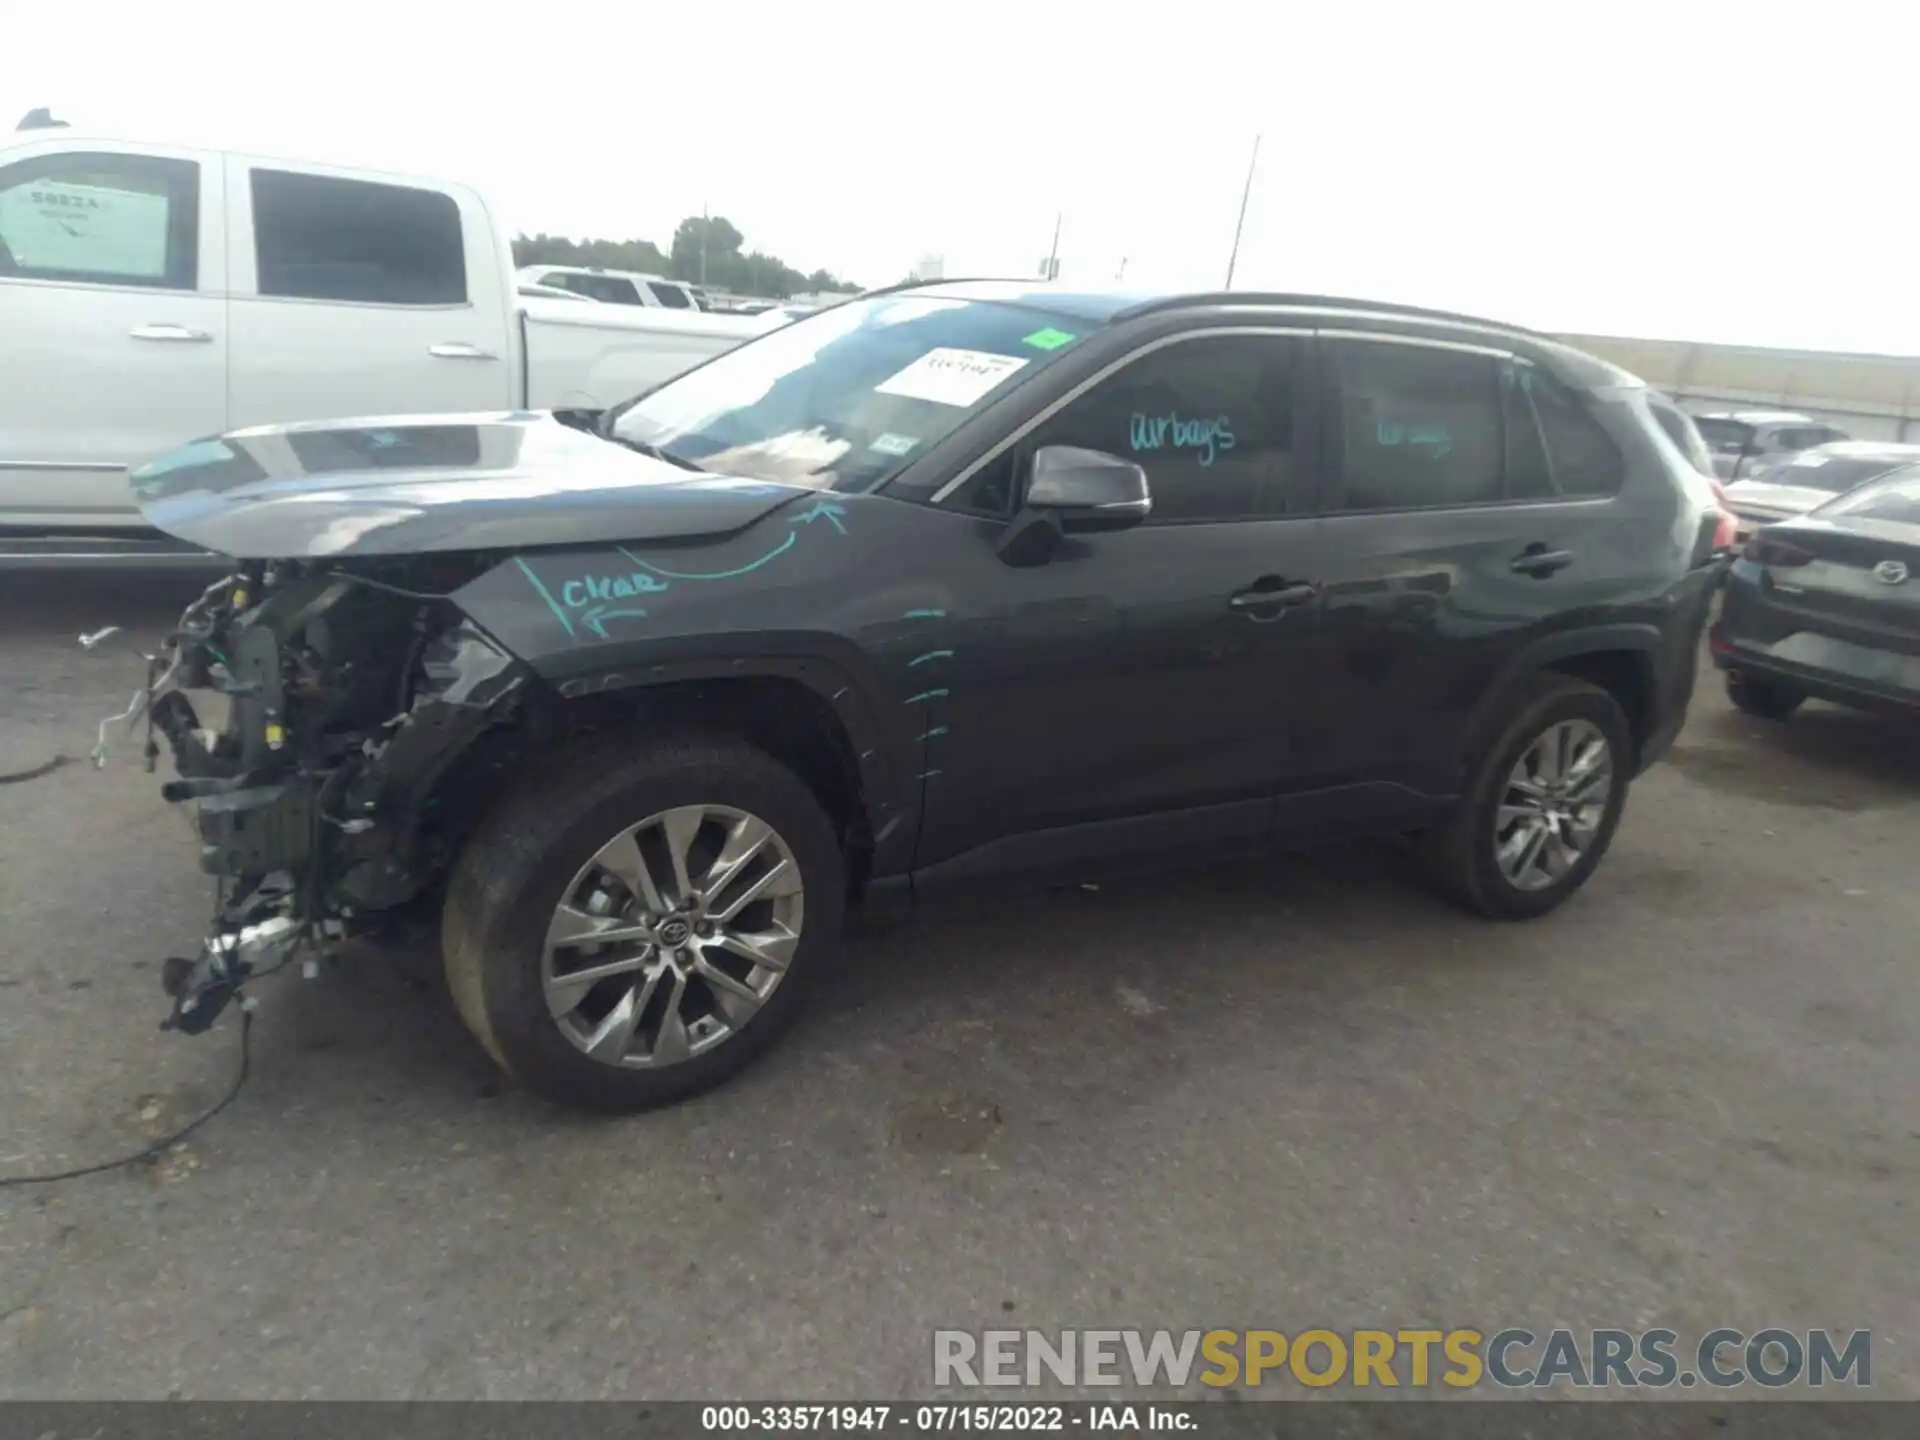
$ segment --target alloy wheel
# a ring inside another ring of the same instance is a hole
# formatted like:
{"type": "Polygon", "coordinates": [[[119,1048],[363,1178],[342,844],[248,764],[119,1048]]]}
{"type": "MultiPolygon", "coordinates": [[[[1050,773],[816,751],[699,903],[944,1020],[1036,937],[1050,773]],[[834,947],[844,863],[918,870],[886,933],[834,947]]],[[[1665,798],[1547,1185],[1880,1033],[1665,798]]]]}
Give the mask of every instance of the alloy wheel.
{"type": "Polygon", "coordinates": [[[804,916],[804,885],[792,848],[769,824],[748,813],[723,806],[699,805],[664,810],[623,831],[603,845],[570,882],[549,924],[542,961],[542,984],[549,1012],[572,1045],[602,1063],[633,1068],[666,1068],[710,1051],[741,1031],[783,980],[798,945],[804,916]]]}
{"type": "Polygon", "coordinates": [[[1598,836],[1614,786],[1614,765],[1611,745],[1599,727],[1586,719],[1569,719],[1550,725],[1525,748],[1509,773],[1496,810],[1493,836],[1496,862],[1507,881],[1522,891],[1539,891],[1554,885],[1571,872],[1598,836]]]}

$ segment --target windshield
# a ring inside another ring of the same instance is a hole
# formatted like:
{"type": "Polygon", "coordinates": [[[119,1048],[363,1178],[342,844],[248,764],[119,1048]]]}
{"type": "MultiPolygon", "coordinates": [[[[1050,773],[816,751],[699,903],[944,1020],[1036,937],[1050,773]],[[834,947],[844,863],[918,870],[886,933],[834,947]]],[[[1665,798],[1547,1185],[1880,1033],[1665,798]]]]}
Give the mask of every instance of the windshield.
{"type": "Polygon", "coordinates": [[[908,293],[847,302],[784,326],[650,392],[616,414],[608,434],[713,472],[824,489],[865,490],[878,486],[976,412],[1067,352],[1090,324],[1015,305],[908,293]]]}
{"type": "Polygon", "coordinates": [[[1695,418],[1695,425],[1706,442],[1715,452],[1723,454],[1741,454],[1753,439],[1754,431],[1752,427],[1742,422],[1723,419],[1695,418]]]}
{"type": "Polygon", "coordinates": [[[1766,483],[1843,494],[1898,467],[1901,461],[1882,457],[1848,457],[1803,453],[1767,469],[1753,477],[1766,483]]]}
{"type": "Polygon", "coordinates": [[[1846,515],[1920,527],[1920,466],[1902,469],[1872,485],[1856,490],[1845,498],[1824,505],[1817,513],[1823,517],[1846,515]]]}

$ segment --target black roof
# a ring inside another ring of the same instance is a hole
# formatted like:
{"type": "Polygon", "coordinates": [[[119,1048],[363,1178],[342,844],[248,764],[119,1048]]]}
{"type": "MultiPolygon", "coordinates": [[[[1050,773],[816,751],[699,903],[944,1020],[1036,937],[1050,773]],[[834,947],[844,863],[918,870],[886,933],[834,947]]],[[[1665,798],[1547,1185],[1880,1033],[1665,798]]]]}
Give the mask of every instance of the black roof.
{"type": "Polygon", "coordinates": [[[1301,293],[1249,291],[1153,292],[1110,290],[1070,290],[1027,279],[958,279],[906,283],[867,293],[877,294],[914,290],[961,299],[1001,301],[1099,323],[1169,310],[1230,306],[1281,307],[1355,312],[1476,326],[1550,339],[1522,326],[1480,317],[1384,301],[1301,293]]]}

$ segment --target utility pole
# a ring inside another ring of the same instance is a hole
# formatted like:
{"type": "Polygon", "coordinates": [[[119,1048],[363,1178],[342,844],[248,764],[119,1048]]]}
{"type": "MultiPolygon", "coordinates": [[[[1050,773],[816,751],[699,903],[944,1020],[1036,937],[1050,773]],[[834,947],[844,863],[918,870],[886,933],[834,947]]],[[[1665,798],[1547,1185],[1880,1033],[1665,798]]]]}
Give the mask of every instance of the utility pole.
{"type": "Polygon", "coordinates": [[[1050,282],[1058,278],[1058,246],[1063,216],[1057,212],[1055,229],[1043,279],[1050,282]]]}
{"type": "Polygon", "coordinates": [[[1123,280],[1128,261],[1128,257],[1123,256],[1120,262],[1115,278],[1116,284],[1123,280]]]}
{"type": "Polygon", "coordinates": [[[708,239],[710,232],[710,217],[708,204],[703,201],[703,210],[699,256],[699,283],[704,290],[707,283],[707,257],[708,239]]]}
{"type": "Polygon", "coordinates": [[[1253,146],[1227,270],[1225,288],[1231,290],[1240,240],[1254,176],[1261,136],[1255,135],[1253,146]]]}

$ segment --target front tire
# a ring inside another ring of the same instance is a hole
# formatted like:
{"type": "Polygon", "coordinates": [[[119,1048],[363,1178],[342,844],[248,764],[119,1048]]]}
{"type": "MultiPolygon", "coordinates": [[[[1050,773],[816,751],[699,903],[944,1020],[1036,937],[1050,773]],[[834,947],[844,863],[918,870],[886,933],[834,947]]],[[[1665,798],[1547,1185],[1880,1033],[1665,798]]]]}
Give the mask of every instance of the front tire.
{"type": "Polygon", "coordinates": [[[1790,718],[1804,702],[1806,695],[1780,682],[1730,670],[1726,677],[1726,687],[1729,700],[1741,713],[1775,722],[1783,722],[1790,718]]]}
{"type": "Polygon", "coordinates": [[[1633,765],[1633,744],[1625,713],[1609,693],[1585,681],[1545,672],[1530,681],[1511,720],[1485,752],[1465,796],[1448,823],[1428,836],[1422,852],[1429,873],[1442,892],[1466,908],[1493,919],[1529,919],[1556,909],[1585,883],[1608,849],[1619,821],[1633,765]]]}
{"type": "Polygon", "coordinates": [[[733,737],[685,735],[668,738],[607,737],[534,775],[490,814],[456,863],[443,916],[443,950],[450,988],[462,1018],[498,1063],[539,1095],[570,1106],[622,1113],[670,1103],[719,1085],[759,1055],[793,1019],[837,948],[845,901],[845,867],[833,823],[805,782],[763,752],[733,737]]]}

